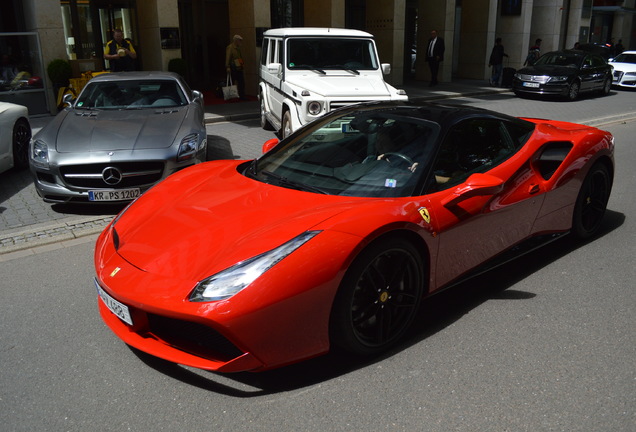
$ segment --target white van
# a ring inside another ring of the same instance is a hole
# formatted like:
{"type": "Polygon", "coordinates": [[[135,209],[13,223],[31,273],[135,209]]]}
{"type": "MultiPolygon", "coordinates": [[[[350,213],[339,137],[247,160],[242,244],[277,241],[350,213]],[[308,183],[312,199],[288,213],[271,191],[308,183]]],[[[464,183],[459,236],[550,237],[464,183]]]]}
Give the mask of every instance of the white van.
{"type": "Polygon", "coordinates": [[[279,130],[284,139],[298,128],[328,112],[343,106],[368,101],[407,100],[405,90],[398,90],[384,82],[383,75],[391,72],[390,64],[380,64],[372,34],[356,30],[328,28],[282,28],[269,30],[264,33],[260,66],[259,96],[262,128],[270,130],[279,130]]]}

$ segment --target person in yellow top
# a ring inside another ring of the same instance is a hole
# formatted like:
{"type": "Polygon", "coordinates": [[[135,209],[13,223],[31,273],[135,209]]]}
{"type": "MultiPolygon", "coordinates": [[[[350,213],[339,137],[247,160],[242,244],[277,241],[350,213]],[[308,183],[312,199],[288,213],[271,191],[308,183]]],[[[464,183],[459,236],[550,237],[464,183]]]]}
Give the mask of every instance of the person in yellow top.
{"type": "Polygon", "coordinates": [[[135,70],[135,59],[137,58],[137,54],[131,41],[123,37],[123,32],[120,28],[113,31],[113,39],[107,43],[104,52],[104,59],[109,60],[111,72],[131,71],[135,70]]]}
{"type": "Polygon", "coordinates": [[[233,41],[227,46],[225,62],[226,72],[231,75],[233,83],[237,85],[240,99],[245,99],[244,64],[244,63],[240,48],[241,47],[243,38],[239,34],[233,36],[233,41]]]}

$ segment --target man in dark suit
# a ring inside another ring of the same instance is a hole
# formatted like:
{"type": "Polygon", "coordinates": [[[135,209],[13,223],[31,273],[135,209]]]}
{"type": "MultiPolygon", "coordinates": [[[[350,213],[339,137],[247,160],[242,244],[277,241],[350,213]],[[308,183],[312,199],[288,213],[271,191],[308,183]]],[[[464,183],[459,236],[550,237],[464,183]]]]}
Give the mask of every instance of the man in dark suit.
{"type": "Polygon", "coordinates": [[[431,74],[431,79],[430,86],[437,85],[438,81],[437,78],[439,69],[439,65],[443,60],[444,53],[445,51],[445,47],[443,38],[437,36],[437,31],[433,30],[427,46],[426,61],[428,62],[431,74]]]}

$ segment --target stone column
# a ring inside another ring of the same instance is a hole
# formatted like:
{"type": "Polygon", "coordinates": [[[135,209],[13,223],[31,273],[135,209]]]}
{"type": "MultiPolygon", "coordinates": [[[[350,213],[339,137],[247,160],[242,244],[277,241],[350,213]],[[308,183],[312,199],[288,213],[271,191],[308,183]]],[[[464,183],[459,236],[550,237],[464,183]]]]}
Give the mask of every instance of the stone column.
{"type": "Polygon", "coordinates": [[[44,64],[42,65],[44,82],[46,83],[46,98],[50,113],[53,114],[57,113],[56,101],[58,96],[53,93],[53,88],[46,70],[48,64],[51,60],[58,59],[67,59],[66,47],[64,35],[63,22],[59,0],[23,0],[23,7],[26,24],[26,32],[38,32],[41,51],[44,64]]]}
{"type": "Polygon", "coordinates": [[[443,37],[445,44],[445,52],[444,59],[440,66],[439,77],[440,82],[451,82],[454,37],[455,17],[455,0],[439,0],[435,1],[425,0],[419,0],[418,7],[417,57],[416,68],[416,79],[424,81],[430,80],[430,73],[428,65],[425,61],[427,48],[431,30],[436,30],[439,37],[443,37]]]}
{"type": "Polygon", "coordinates": [[[390,63],[393,71],[387,76],[385,76],[385,80],[392,85],[399,85],[403,84],[404,69],[404,51],[405,13],[406,5],[405,0],[367,0],[366,7],[366,28],[368,32],[374,35],[381,63],[390,63]]]}
{"type": "Polygon", "coordinates": [[[304,1],[304,22],[306,27],[322,27],[343,28],[345,24],[345,0],[334,0],[318,1],[304,1]]]}
{"type": "Polygon", "coordinates": [[[162,49],[160,29],[170,27],[175,28],[179,28],[178,5],[178,0],[157,0],[153,1],[147,1],[137,2],[137,10],[138,28],[140,44],[139,49],[143,54],[143,70],[152,70],[167,71],[169,61],[174,58],[181,58],[181,49],[162,49]]]}
{"type": "Polygon", "coordinates": [[[256,33],[256,28],[269,28],[271,24],[270,7],[270,0],[229,0],[229,30],[228,40],[229,42],[234,34],[240,34],[243,38],[242,48],[241,52],[245,61],[245,80],[246,94],[251,95],[257,94],[258,80],[258,72],[260,57],[260,47],[257,46],[256,33]]]}
{"type": "Polygon", "coordinates": [[[459,52],[457,72],[457,77],[477,79],[488,79],[490,72],[488,65],[490,54],[494,45],[497,19],[497,0],[474,0],[462,2],[461,21],[459,32],[459,52]]]}

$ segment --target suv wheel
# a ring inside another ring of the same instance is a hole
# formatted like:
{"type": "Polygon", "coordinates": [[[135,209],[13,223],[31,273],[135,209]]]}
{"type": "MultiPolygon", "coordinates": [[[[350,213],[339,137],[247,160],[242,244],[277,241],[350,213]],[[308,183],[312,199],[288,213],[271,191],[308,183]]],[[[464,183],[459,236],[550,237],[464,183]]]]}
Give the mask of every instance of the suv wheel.
{"type": "Polygon", "coordinates": [[[287,137],[293,133],[291,122],[291,115],[289,111],[287,109],[283,115],[282,121],[281,134],[283,139],[287,137]]]}

